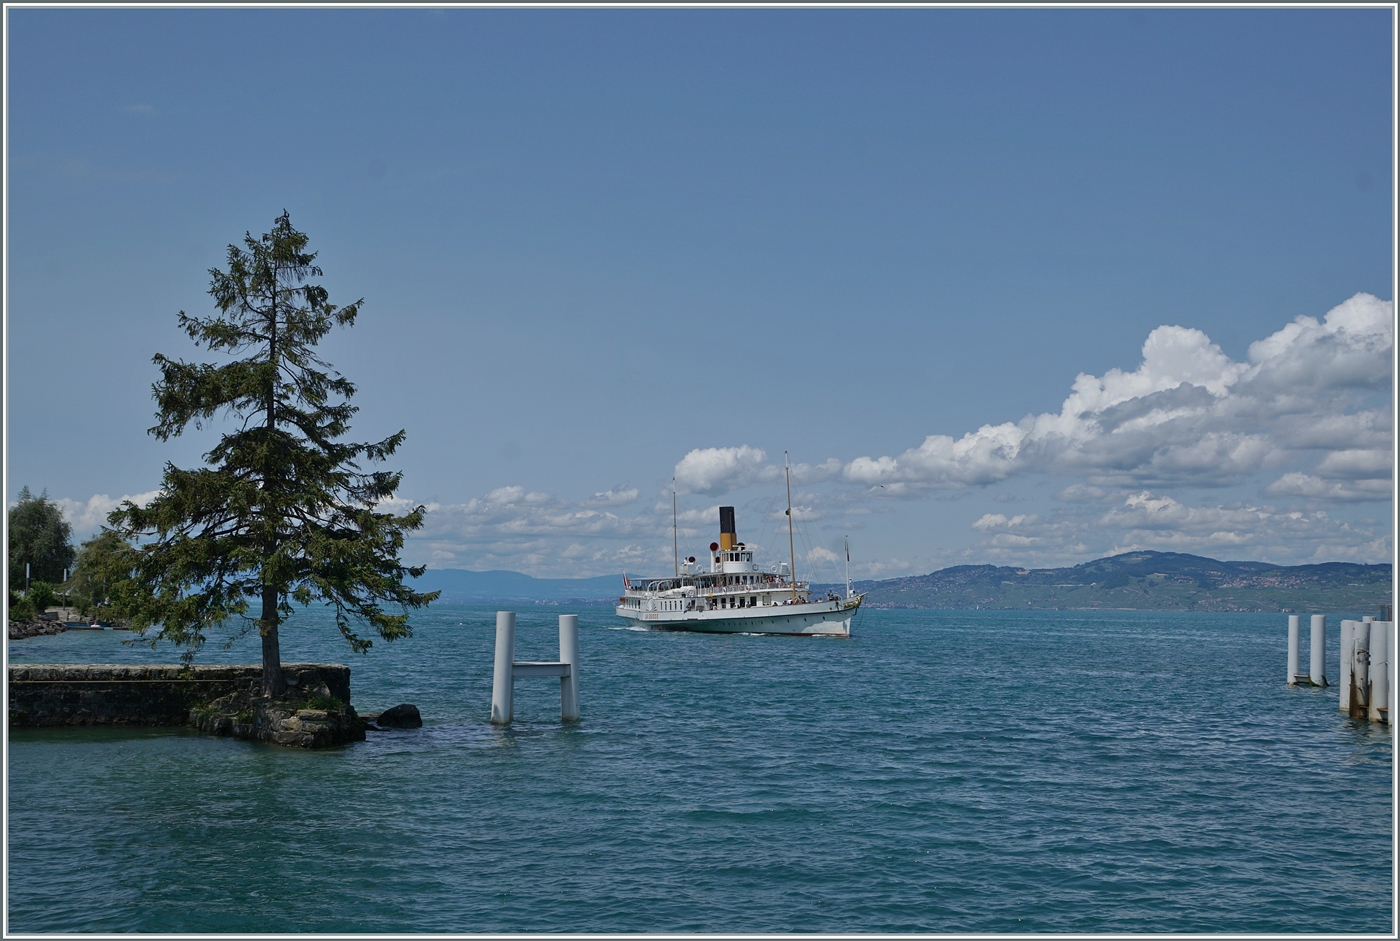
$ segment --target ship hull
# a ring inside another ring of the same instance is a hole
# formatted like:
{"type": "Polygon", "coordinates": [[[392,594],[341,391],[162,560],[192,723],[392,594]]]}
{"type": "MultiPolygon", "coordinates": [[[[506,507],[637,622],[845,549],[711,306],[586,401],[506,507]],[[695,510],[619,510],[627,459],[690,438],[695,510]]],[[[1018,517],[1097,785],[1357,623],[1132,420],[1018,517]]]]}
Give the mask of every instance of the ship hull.
{"type": "Polygon", "coordinates": [[[852,622],[862,599],[854,599],[748,609],[742,611],[722,610],[679,613],[640,611],[623,606],[616,607],[616,615],[634,624],[652,629],[712,633],[744,633],[807,636],[850,636],[852,622]]]}

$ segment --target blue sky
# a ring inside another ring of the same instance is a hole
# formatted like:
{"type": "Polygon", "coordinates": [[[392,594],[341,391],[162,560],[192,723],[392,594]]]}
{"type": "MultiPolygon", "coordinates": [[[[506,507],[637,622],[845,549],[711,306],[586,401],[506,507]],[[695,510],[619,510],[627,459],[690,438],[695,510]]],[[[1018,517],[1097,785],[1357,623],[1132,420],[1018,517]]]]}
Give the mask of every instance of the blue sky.
{"type": "Polygon", "coordinates": [[[325,356],[359,386],[355,437],[369,440],[405,427],[403,502],[429,505],[428,524],[405,550],[410,562],[559,576],[670,569],[670,479],[677,476],[684,551],[711,541],[720,503],[737,505],[741,537],[779,551],[784,450],[793,456],[801,570],[828,577],[849,533],[855,574],[882,577],[971,562],[1056,566],[1136,547],[1278,561],[1390,561],[1393,424],[1392,13],[1388,10],[180,10],[7,8],[6,496],[47,487],[85,536],[117,499],[153,492],[165,461],[193,466],[214,439],[206,432],[163,444],[151,438],[153,356],[201,357],[175,326],[175,312],[209,313],[208,271],[245,232],[264,233],[284,207],[320,255],[332,301],[366,300],[359,324],[324,343],[325,356]]]}

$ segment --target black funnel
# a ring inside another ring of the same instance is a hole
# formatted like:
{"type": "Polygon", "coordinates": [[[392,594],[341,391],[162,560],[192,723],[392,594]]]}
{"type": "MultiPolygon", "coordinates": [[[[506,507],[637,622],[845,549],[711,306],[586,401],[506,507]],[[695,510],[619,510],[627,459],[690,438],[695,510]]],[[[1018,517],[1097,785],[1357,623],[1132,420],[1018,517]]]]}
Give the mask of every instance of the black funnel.
{"type": "Polygon", "coordinates": [[[720,516],[720,533],[727,533],[732,535],[736,534],[735,517],[735,508],[731,506],[722,506],[719,508],[720,516]]]}

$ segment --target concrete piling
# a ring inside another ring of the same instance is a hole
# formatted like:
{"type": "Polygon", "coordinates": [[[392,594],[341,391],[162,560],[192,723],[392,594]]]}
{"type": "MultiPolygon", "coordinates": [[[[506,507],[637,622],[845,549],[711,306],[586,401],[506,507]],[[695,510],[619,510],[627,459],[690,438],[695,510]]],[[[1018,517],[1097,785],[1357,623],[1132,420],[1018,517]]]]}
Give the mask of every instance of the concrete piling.
{"type": "Polygon", "coordinates": [[[1339,708],[1350,715],[1355,688],[1353,666],[1354,654],[1354,632],[1357,621],[1343,619],[1340,623],[1339,666],[1338,684],[1339,688],[1339,708]]]}
{"type": "Polygon", "coordinates": [[[1311,635],[1310,680],[1314,686],[1324,687],[1328,685],[1325,674],[1326,620],[1326,615],[1312,615],[1311,620],[1311,635]]]}
{"type": "Polygon", "coordinates": [[[1352,718],[1364,718],[1367,714],[1369,687],[1370,649],[1370,636],[1369,625],[1363,622],[1353,622],[1353,634],[1350,684],[1351,688],[1348,713],[1352,718]]]}
{"type": "Polygon", "coordinates": [[[1390,658],[1388,622],[1371,621],[1369,625],[1370,667],[1368,674],[1369,686],[1367,698],[1367,718],[1373,721],[1389,720],[1389,662],[1390,658]]]}
{"type": "Polygon", "coordinates": [[[1287,685],[1297,685],[1300,662],[1300,615],[1290,615],[1288,619],[1288,648],[1287,671],[1287,685]]]}
{"type": "MultiPolygon", "coordinates": [[[[1394,727],[1396,688],[1397,637],[1394,622],[1367,616],[1361,620],[1343,619],[1339,623],[1338,679],[1338,706],[1348,717],[1382,723],[1394,727]]],[[[1329,686],[1325,675],[1326,615],[1311,615],[1311,653],[1309,673],[1305,676],[1297,672],[1300,655],[1300,615],[1289,615],[1288,648],[1288,685],[1329,686]]]]}
{"type": "Polygon", "coordinates": [[[560,677],[561,689],[561,720],[566,721],[580,721],[578,686],[578,615],[559,615],[560,656],[560,662],[568,667],[568,672],[560,677]]]}
{"type": "Polygon", "coordinates": [[[497,612],[495,657],[491,711],[491,723],[503,725],[509,724],[513,717],[513,689],[515,613],[497,612]]]}
{"type": "Polygon", "coordinates": [[[498,612],[491,717],[492,724],[507,725],[513,721],[513,684],[516,677],[556,677],[560,679],[561,717],[562,721],[579,721],[581,717],[578,693],[578,615],[560,615],[559,620],[560,659],[556,661],[518,661],[514,660],[515,616],[514,612],[498,612]]]}
{"type": "Polygon", "coordinates": [[[1394,620],[1386,620],[1380,623],[1385,624],[1385,630],[1387,641],[1387,721],[1393,729],[1396,704],[1396,663],[1397,657],[1395,651],[1397,638],[1394,620]]]}

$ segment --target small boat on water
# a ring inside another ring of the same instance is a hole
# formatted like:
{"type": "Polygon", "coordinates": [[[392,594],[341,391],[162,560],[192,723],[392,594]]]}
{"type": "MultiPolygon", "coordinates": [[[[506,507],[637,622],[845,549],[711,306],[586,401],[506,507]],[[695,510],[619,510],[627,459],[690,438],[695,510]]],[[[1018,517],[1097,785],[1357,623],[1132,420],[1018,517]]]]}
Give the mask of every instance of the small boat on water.
{"type": "MultiPolygon", "coordinates": [[[[851,624],[865,596],[853,593],[848,574],[845,598],[832,593],[822,598],[813,598],[810,583],[794,578],[792,561],[763,567],[754,559],[754,551],[737,539],[734,507],[720,507],[720,542],[710,544],[709,562],[699,562],[693,555],[682,562],[678,557],[674,577],[633,580],[624,575],[624,593],[615,609],[618,616],[633,623],[659,629],[722,633],[753,633],[850,636],[851,624]]],[[[789,522],[791,551],[791,503],[789,487],[789,522]]]]}

